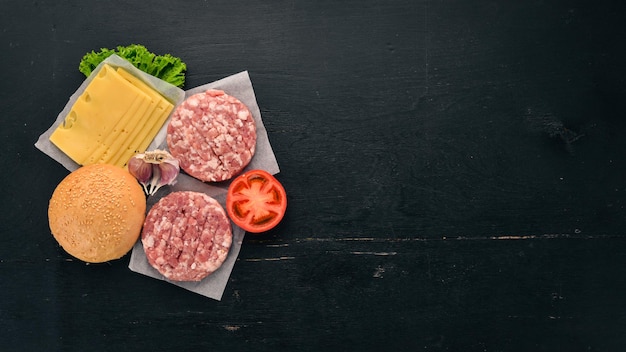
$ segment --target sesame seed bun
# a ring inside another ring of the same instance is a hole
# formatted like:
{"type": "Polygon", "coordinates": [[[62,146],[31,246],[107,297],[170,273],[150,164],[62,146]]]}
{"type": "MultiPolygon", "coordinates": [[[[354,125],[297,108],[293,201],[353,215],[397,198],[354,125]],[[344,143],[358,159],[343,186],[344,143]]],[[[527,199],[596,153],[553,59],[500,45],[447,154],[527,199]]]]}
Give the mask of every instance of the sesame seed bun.
{"type": "Polygon", "coordinates": [[[82,167],[71,173],[59,183],[50,200],[48,212],[49,224],[53,236],[66,252],[83,261],[93,263],[100,263],[120,258],[129,252],[139,237],[145,216],[146,200],[143,190],[134,177],[123,168],[106,164],[95,164],[82,167]]]}

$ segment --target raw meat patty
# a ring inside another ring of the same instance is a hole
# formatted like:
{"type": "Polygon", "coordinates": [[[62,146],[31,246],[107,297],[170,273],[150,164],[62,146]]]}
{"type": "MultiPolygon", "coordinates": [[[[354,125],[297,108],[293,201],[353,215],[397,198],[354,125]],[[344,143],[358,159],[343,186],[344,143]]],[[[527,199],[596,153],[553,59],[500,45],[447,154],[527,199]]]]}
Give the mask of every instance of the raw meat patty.
{"type": "Polygon", "coordinates": [[[227,180],[243,170],[248,165],[255,151],[256,141],[256,128],[254,119],[250,111],[242,102],[220,90],[207,90],[206,92],[195,94],[189,97],[176,108],[167,129],[167,143],[172,155],[179,159],[181,168],[191,176],[203,181],[216,182],[227,180]]]}
{"type": "Polygon", "coordinates": [[[232,233],[230,223],[222,206],[214,199],[203,193],[186,191],[171,193],[158,201],[150,210],[146,218],[142,233],[142,243],[149,263],[163,275],[173,281],[199,281],[219,268],[227,257],[232,241],[232,233]]]}

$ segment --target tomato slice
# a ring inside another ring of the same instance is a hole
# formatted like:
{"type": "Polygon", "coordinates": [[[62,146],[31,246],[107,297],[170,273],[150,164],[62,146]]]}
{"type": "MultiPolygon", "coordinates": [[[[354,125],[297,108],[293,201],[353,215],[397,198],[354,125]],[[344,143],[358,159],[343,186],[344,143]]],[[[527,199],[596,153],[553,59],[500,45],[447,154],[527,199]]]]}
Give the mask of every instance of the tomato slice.
{"type": "Polygon", "coordinates": [[[287,204],[286,193],[283,187],[277,179],[267,172],[263,170],[251,170],[242,174],[232,181],[229,187],[227,195],[226,204],[227,212],[234,223],[246,231],[253,233],[259,233],[267,231],[275,227],[282,219],[285,213],[287,204]]]}

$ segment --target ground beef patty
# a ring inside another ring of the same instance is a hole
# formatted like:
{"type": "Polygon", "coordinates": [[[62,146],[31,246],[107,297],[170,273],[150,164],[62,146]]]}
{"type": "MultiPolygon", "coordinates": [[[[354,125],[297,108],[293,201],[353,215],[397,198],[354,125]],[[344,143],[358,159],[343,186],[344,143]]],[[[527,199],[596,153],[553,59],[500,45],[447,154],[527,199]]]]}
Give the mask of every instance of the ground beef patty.
{"type": "Polygon", "coordinates": [[[207,90],[206,92],[195,94],[189,97],[178,106],[173,113],[167,128],[167,143],[172,155],[180,160],[180,167],[188,174],[203,181],[216,182],[227,180],[243,170],[249,163],[255,151],[256,141],[256,128],[254,119],[250,111],[242,102],[220,90],[207,90]]]}
{"type": "Polygon", "coordinates": [[[158,201],[150,210],[146,217],[141,237],[143,246],[149,263],[168,279],[175,281],[199,281],[219,268],[226,258],[232,242],[232,233],[230,223],[222,206],[214,199],[203,193],[187,191],[171,193],[158,201]]]}

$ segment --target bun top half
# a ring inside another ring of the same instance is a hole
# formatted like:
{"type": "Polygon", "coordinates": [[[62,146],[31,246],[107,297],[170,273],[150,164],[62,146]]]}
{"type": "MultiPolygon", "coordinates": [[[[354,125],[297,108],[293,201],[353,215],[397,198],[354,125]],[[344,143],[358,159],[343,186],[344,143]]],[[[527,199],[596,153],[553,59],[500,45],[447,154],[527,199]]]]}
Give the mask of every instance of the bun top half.
{"type": "Polygon", "coordinates": [[[146,200],[143,190],[134,177],[126,170],[117,166],[105,164],[95,164],[82,167],[71,173],[59,183],[50,199],[48,213],[50,230],[57,241],[67,253],[85,262],[100,263],[120,258],[129,252],[138,239],[145,218],[146,200]]]}

